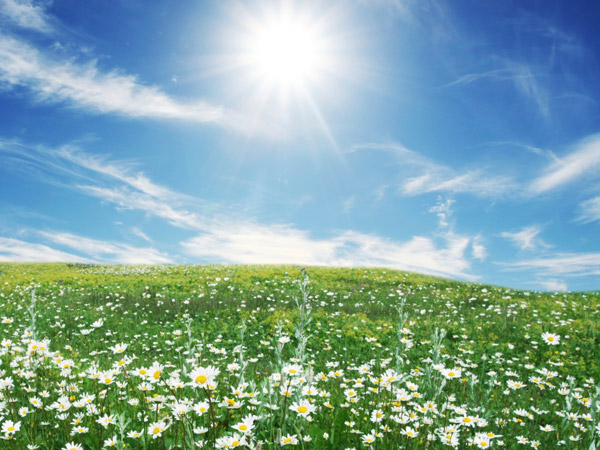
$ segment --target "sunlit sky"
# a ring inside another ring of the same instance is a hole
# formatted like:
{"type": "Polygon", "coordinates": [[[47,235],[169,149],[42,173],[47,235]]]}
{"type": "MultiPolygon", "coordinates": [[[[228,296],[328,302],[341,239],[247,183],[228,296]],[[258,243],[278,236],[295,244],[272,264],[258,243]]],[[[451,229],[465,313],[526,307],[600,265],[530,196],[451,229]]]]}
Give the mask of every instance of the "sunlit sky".
{"type": "Polygon", "coordinates": [[[600,8],[596,2],[538,1],[347,0],[343,1],[159,1],[0,0],[0,261],[62,261],[116,263],[249,263],[388,267],[453,278],[535,290],[589,290],[600,288],[600,70],[598,54],[600,8]]]}

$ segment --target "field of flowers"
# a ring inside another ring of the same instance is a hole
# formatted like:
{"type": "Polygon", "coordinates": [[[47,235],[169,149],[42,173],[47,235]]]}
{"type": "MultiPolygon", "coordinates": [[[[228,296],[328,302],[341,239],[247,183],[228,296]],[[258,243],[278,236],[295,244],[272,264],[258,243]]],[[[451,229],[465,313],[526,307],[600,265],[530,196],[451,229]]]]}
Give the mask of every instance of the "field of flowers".
{"type": "Polygon", "coordinates": [[[255,266],[116,266],[49,264],[0,264],[0,449],[98,449],[114,447],[132,449],[253,448],[343,449],[539,448],[600,449],[600,293],[537,293],[452,281],[384,269],[346,269],[255,266]]]}

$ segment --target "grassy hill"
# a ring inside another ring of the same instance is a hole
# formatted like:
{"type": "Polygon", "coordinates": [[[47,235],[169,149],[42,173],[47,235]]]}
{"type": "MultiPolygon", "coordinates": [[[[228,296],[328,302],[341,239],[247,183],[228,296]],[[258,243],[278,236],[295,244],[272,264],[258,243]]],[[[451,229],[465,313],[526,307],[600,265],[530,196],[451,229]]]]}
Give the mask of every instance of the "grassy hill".
{"type": "Polygon", "coordinates": [[[2,435],[13,448],[24,449],[30,444],[42,449],[107,448],[113,445],[123,448],[279,448],[283,446],[311,449],[494,447],[590,448],[598,433],[600,293],[537,293],[449,280],[385,269],[342,269],[307,267],[307,276],[294,266],[115,266],[64,264],[0,264],[0,325],[3,339],[0,382],[2,435]]]}

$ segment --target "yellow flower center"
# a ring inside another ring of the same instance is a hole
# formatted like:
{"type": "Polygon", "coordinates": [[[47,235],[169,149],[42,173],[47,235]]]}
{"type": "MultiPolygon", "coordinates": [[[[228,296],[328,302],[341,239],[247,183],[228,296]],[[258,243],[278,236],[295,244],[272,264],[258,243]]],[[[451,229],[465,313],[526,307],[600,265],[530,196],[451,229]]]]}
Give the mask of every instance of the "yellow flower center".
{"type": "Polygon", "coordinates": [[[161,374],[161,371],[159,370],[155,372],[153,377],[154,377],[155,380],[158,380],[161,374]]]}
{"type": "Polygon", "coordinates": [[[308,409],[307,408],[306,406],[299,406],[297,410],[300,413],[306,413],[308,409]]]}
{"type": "Polygon", "coordinates": [[[243,424],[239,426],[239,429],[242,431],[246,431],[248,429],[247,425],[243,424]]]}
{"type": "Polygon", "coordinates": [[[160,433],[160,429],[159,427],[155,427],[153,430],[153,434],[156,434],[160,433]]]}
{"type": "Polygon", "coordinates": [[[204,375],[199,375],[195,380],[195,382],[199,384],[202,384],[206,383],[207,379],[208,378],[204,375]]]}

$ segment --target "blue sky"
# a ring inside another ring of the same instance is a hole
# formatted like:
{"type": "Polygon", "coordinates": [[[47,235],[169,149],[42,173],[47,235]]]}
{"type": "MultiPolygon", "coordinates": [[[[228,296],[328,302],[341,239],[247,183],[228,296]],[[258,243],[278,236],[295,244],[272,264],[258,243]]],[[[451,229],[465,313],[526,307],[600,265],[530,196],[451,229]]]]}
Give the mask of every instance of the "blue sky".
{"type": "Polygon", "coordinates": [[[283,263],[342,266],[381,266],[512,287],[543,290],[588,290],[600,288],[600,68],[597,49],[599,7],[593,1],[547,1],[515,2],[376,0],[329,2],[136,1],[0,0],[0,261],[82,261],[117,263],[283,263]]]}

